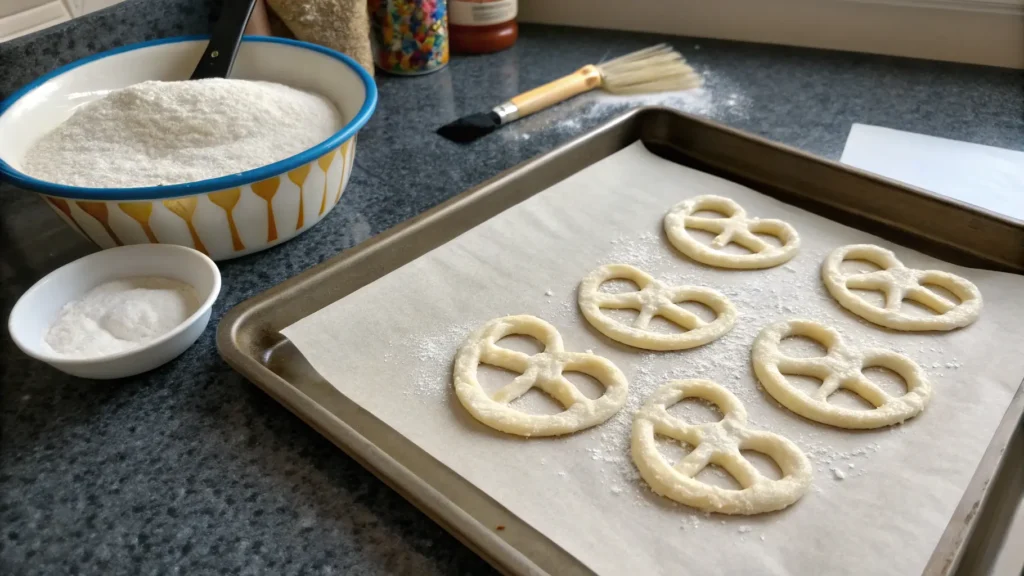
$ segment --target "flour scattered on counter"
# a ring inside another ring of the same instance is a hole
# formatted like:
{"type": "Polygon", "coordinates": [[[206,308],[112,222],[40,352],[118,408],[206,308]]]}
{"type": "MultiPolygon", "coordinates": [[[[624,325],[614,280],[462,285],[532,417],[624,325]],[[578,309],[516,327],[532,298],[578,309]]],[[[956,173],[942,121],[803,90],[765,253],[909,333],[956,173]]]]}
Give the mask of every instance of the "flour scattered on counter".
{"type": "Polygon", "coordinates": [[[562,131],[578,131],[587,119],[609,119],[630,109],[646,106],[660,106],[710,118],[719,119],[726,117],[744,118],[748,115],[749,101],[740,86],[717,86],[717,78],[706,71],[703,75],[706,83],[704,87],[683,91],[633,95],[616,95],[601,91],[595,91],[579,97],[584,105],[584,109],[557,124],[557,128],[562,131]]]}
{"type": "Polygon", "coordinates": [[[712,72],[701,71],[705,83],[703,87],[684,91],[631,95],[615,95],[598,89],[576,97],[552,109],[520,120],[499,131],[507,140],[528,140],[533,133],[552,130],[565,134],[578,135],[632,109],[645,106],[660,106],[717,120],[734,121],[748,119],[752,103],[742,85],[725,78],[720,78],[712,72]]]}
{"type": "Polygon", "coordinates": [[[580,118],[576,117],[572,117],[567,119],[560,122],[556,125],[559,130],[568,131],[578,131],[583,128],[583,124],[580,118]]]}
{"type": "Polygon", "coordinates": [[[723,113],[740,102],[740,96],[738,92],[720,95],[714,90],[707,87],[703,87],[685,91],[634,95],[616,95],[605,92],[594,92],[592,98],[593,105],[588,114],[595,116],[608,116],[627,109],[645,106],[660,106],[707,117],[714,117],[723,113]]]}

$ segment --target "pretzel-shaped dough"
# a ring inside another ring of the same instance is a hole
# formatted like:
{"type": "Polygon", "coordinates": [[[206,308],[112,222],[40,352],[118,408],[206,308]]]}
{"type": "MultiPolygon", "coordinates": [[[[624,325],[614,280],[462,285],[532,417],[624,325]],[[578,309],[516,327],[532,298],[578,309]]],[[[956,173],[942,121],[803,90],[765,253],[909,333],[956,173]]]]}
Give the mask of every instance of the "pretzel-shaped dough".
{"type": "Polygon", "coordinates": [[[633,459],[643,478],[658,494],[694,508],[721,513],[747,515],[780,510],[796,502],[809,488],[812,476],[811,465],[802,451],[791,441],[777,434],[748,428],[746,410],[737,398],[723,387],[709,380],[693,379],[672,381],[657,390],[637,413],[633,423],[631,448],[633,459]],[[690,425],[669,414],[667,408],[686,398],[703,398],[716,404],[725,417],[719,422],[690,425]],[[723,467],[744,487],[740,490],[728,490],[696,480],[695,476],[711,462],[723,467]],[[655,434],[663,435],[694,446],[693,451],[673,466],[659,451],[655,442],[655,434]],[[769,456],[778,464],[783,476],[777,480],[766,478],[741,454],[741,450],[756,450],[769,456]]]}
{"type": "Polygon", "coordinates": [[[681,350],[700,346],[716,339],[733,328],[737,313],[736,308],[722,294],[709,288],[686,286],[670,287],[656,280],[648,274],[632,266],[623,264],[608,264],[600,267],[589,273],[580,284],[578,302],[582,312],[591,325],[609,338],[634,347],[650,350],[681,350]],[[632,280],[641,290],[616,294],[599,291],[600,285],[608,280],[621,278],[632,280]],[[658,333],[647,329],[653,316],[660,316],[686,329],[686,332],[675,334],[658,333]],[[684,301],[695,301],[710,307],[718,316],[711,322],[707,322],[677,304],[684,301]],[[638,310],[640,314],[630,327],[606,315],[601,308],[638,310]]]}
{"type": "Polygon", "coordinates": [[[457,353],[453,375],[456,393],[463,406],[479,421],[499,431],[522,436],[550,436],[567,434],[602,423],[616,413],[625,404],[629,385],[624,375],[610,360],[590,353],[565,352],[561,335],[554,326],[534,316],[519,315],[493,319],[470,335],[457,353]],[[511,408],[508,404],[534,387],[541,389],[562,404],[567,410],[553,415],[530,414],[511,408]],[[478,381],[477,369],[482,362],[521,374],[492,395],[488,395],[478,381]],[[604,394],[596,400],[590,400],[563,376],[563,371],[578,371],[597,379],[606,389],[604,394]],[[508,335],[529,335],[544,344],[544,352],[532,355],[497,346],[496,342],[508,335]]]}
{"type": "Polygon", "coordinates": [[[910,331],[944,331],[966,326],[974,322],[980,313],[983,304],[981,293],[973,283],[957,275],[937,270],[920,270],[908,268],[890,251],[879,246],[862,244],[842,246],[834,250],[823,263],[822,276],[825,286],[838,303],[848,310],[875,324],[895,330],[910,331]],[[840,270],[841,263],[848,259],[866,260],[877,265],[882,269],[873,272],[845,275],[840,270]],[[938,313],[932,317],[912,316],[899,311],[904,298],[914,300],[938,313]],[[871,303],[851,291],[852,289],[879,290],[885,294],[885,307],[880,307],[871,303]],[[936,285],[948,290],[961,300],[959,304],[951,302],[924,287],[924,283],[936,285]]]}
{"type": "Polygon", "coordinates": [[[785,320],[765,327],[755,340],[752,351],[753,366],[759,381],[775,399],[792,411],[810,420],[842,428],[855,429],[872,429],[899,423],[922,412],[930,399],[931,387],[919,366],[907,357],[884,349],[857,350],[845,345],[837,331],[816,322],[805,320],[785,320]],[[892,397],[865,377],[862,370],[869,367],[883,367],[898,373],[907,383],[908,392],[900,397],[892,397]],[[779,348],[781,340],[791,336],[804,336],[818,341],[828,349],[825,357],[800,358],[788,357],[779,348]],[[827,398],[840,388],[844,388],[857,394],[874,406],[871,410],[848,409],[828,403],[827,398]],[[813,395],[807,395],[789,383],[783,374],[811,376],[822,380],[822,384],[813,395]]]}
{"type": "Polygon", "coordinates": [[[696,261],[712,266],[736,269],[758,269],[774,267],[792,259],[798,251],[800,243],[799,236],[792,226],[780,220],[772,219],[748,218],[745,210],[732,199],[713,195],[701,195],[684,201],[673,207],[664,217],[664,228],[669,239],[674,247],[696,261]],[[693,238],[687,231],[688,227],[718,234],[709,246],[693,238]],[[729,254],[719,250],[731,242],[735,243],[751,251],[751,254],[729,254]],[[780,239],[783,246],[773,246],[758,237],[756,233],[770,234],[780,239]],[[710,210],[724,214],[726,218],[710,218],[692,215],[703,210],[710,210]]]}

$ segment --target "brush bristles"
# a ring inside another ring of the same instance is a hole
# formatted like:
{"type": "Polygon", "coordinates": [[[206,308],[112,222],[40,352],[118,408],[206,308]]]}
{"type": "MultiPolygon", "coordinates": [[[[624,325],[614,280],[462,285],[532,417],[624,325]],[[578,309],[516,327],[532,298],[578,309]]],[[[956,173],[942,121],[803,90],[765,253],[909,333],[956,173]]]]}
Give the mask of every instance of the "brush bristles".
{"type": "Polygon", "coordinates": [[[703,83],[700,75],[688,65],[682,55],[666,44],[659,44],[597,65],[602,75],[602,88],[614,94],[633,94],[684,90],[700,87],[703,83]]]}

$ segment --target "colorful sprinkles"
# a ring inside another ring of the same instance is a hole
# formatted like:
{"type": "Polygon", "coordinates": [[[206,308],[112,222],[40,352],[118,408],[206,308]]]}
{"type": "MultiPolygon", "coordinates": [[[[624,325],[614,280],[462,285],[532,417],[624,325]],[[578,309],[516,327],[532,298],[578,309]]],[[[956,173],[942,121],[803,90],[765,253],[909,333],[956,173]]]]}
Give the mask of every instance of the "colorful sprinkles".
{"type": "Polygon", "coordinates": [[[376,65],[385,72],[402,75],[413,75],[429,73],[444,67],[449,61],[446,0],[369,0],[374,57],[376,65]]]}

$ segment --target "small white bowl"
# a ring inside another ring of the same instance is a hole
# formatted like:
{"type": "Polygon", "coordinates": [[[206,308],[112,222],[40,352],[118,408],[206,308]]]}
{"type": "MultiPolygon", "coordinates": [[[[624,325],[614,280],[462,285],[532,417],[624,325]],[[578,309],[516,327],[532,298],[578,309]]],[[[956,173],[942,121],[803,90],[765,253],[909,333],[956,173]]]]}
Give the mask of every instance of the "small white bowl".
{"type": "Polygon", "coordinates": [[[155,368],[178,356],[196,341],[208,325],[212,306],[221,289],[221,276],[215,263],[207,256],[190,248],[174,245],[153,244],[124,246],[101,251],[81,258],[52,272],[40,280],[21,296],[10,314],[8,328],[14,343],[29,356],[44,361],[60,371],[79,377],[95,379],[110,379],[135,375],[155,368]],[[202,304],[192,315],[171,331],[137,348],[96,358],[83,359],[64,356],[53,351],[44,341],[46,333],[65,304],[81,298],[92,289],[103,283],[135,276],[160,276],[184,282],[194,287],[202,304]]]}

